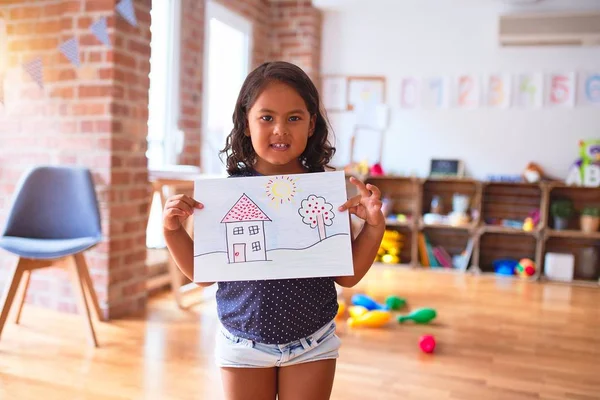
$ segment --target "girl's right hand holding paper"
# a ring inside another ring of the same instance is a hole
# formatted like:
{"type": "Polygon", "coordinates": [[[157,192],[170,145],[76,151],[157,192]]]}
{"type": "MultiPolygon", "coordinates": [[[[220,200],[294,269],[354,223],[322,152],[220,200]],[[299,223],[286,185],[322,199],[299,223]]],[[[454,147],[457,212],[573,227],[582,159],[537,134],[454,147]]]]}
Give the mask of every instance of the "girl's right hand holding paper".
{"type": "Polygon", "coordinates": [[[166,202],[163,212],[163,226],[165,231],[175,231],[181,228],[183,222],[194,213],[194,209],[202,209],[204,208],[203,204],[186,195],[179,194],[169,197],[166,202]]]}

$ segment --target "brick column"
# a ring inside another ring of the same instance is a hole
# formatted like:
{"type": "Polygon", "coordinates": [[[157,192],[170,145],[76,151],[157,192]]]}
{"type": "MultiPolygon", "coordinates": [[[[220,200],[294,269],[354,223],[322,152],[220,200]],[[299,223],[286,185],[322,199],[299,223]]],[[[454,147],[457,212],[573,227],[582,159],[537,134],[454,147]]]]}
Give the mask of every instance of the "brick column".
{"type": "MultiPolygon", "coordinates": [[[[139,27],[133,28],[115,12],[115,0],[20,0],[0,5],[0,12],[7,22],[8,54],[5,106],[0,106],[0,225],[4,224],[16,182],[28,167],[41,164],[88,166],[93,172],[101,210],[104,241],[87,254],[93,280],[104,314],[114,317],[142,308],[145,301],[145,290],[142,283],[145,278],[145,221],[149,198],[145,152],[147,110],[150,0],[135,0],[139,27]],[[75,36],[79,39],[81,67],[76,69],[58,49],[58,44],[75,36]],[[113,50],[104,45],[91,34],[88,26],[101,17],[106,17],[113,50]],[[22,69],[22,64],[40,56],[43,62],[44,87],[40,88],[22,69]]],[[[68,275],[63,270],[38,270],[33,273],[28,302],[59,310],[75,312],[76,308],[68,275]]],[[[2,291],[8,268],[16,259],[3,251],[0,255],[0,289],[2,291]]],[[[76,218],[66,214],[58,218],[76,218]]]]}

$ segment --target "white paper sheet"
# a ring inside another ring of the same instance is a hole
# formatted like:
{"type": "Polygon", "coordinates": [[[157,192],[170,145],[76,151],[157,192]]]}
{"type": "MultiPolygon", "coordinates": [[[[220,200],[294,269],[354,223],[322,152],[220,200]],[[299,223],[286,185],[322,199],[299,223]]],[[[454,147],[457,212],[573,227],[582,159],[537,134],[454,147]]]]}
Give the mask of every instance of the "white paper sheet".
{"type": "Polygon", "coordinates": [[[287,175],[213,179],[202,179],[195,181],[194,197],[204,205],[204,209],[194,211],[194,282],[207,282],[339,276],[353,275],[353,270],[349,216],[347,211],[339,212],[337,208],[347,200],[345,176],[342,171],[287,175]]]}

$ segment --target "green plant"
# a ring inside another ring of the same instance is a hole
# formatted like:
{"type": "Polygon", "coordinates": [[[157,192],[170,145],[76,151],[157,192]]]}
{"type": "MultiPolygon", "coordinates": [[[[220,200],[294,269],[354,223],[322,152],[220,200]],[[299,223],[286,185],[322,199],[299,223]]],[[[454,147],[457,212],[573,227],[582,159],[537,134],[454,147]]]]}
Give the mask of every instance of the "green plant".
{"type": "Polygon", "coordinates": [[[551,205],[551,211],[553,216],[561,218],[570,218],[574,213],[574,209],[572,201],[567,199],[560,199],[554,201],[551,205]]]}
{"type": "Polygon", "coordinates": [[[583,215],[595,217],[600,217],[600,207],[594,206],[585,206],[581,212],[581,215],[583,215]]]}

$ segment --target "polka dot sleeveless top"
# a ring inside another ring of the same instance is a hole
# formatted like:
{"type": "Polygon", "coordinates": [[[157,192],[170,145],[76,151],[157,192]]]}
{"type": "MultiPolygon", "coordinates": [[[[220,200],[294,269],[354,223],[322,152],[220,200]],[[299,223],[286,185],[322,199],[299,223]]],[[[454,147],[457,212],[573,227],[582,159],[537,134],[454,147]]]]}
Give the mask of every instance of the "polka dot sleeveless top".
{"type": "MultiPolygon", "coordinates": [[[[219,282],[216,296],[219,319],[226,329],[237,336],[261,343],[272,344],[285,344],[310,335],[335,318],[338,308],[334,278],[303,278],[297,279],[245,281],[219,282]]],[[[239,176],[254,176],[259,175],[251,170],[239,176]]]]}

